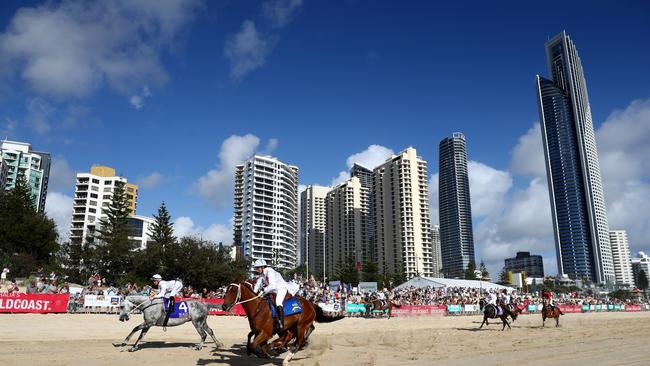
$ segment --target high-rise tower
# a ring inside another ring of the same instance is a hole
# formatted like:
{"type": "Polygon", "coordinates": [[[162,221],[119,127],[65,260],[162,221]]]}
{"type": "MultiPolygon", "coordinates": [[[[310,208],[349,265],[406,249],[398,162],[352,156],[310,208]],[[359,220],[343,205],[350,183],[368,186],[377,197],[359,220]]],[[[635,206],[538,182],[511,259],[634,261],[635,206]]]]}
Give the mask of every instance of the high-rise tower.
{"type": "Polygon", "coordinates": [[[462,133],[453,133],[451,137],[444,138],[439,145],[440,150],[439,157],[439,208],[441,259],[445,277],[452,278],[464,278],[464,273],[470,261],[475,261],[470,193],[467,164],[467,147],[465,138],[462,133]]]}
{"type": "Polygon", "coordinates": [[[559,272],[580,279],[602,283],[615,281],[615,276],[609,238],[609,231],[594,132],[584,73],[575,45],[566,33],[562,32],[546,43],[547,60],[552,80],[537,75],[536,83],[542,135],[557,254],[559,272]]]}

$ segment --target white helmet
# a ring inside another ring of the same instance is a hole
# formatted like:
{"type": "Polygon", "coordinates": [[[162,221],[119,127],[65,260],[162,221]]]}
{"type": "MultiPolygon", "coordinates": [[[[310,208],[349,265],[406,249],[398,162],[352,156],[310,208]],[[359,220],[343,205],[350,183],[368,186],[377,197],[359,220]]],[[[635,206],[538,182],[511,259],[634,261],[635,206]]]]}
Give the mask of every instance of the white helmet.
{"type": "Polygon", "coordinates": [[[258,259],[253,263],[253,267],[255,268],[262,267],[266,267],[267,265],[266,261],[263,259],[258,259]]]}
{"type": "Polygon", "coordinates": [[[152,276],[152,280],[160,280],[158,281],[162,280],[162,279],[161,275],[157,274],[156,274],[152,276]]]}

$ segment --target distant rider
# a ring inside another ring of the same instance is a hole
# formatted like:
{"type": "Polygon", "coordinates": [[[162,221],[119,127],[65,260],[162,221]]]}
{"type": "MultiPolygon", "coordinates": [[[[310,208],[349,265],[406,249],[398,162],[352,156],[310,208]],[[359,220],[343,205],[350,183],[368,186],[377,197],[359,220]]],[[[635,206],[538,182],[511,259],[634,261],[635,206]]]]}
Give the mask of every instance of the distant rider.
{"type": "Polygon", "coordinates": [[[161,275],[157,274],[152,276],[153,285],[158,286],[158,291],[156,295],[151,295],[150,300],[161,298],[168,299],[168,307],[164,321],[162,326],[166,327],[170,316],[174,309],[175,300],[175,296],[182,290],[183,286],[182,282],[179,279],[167,281],[163,281],[161,275]]]}
{"type": "Polygon", "coordinates": [[[500,298],[501,304],[502,306],[507,307],[511,312],[512,310],[511,298],[510,295],[508,293],[508,291],[504,289],[500,298]]]}
{"type": "Polygon", "coordinates": [[[297,284],[292,282],[288,283],[284,280],[280,273],[269,267],[264,259],[258,259],[254,262],[253,266],[258,274],[260,275],[254,288],[254,292],[257,293],[264,285],[264,295],[271,293],[276,293],[276,298],[275,303],[279,329],[280,331],[284,329],[284,314],[283,305],[284,299],[288,291],[293,297],[300,288],[297,284]]]}
{"type": "Polygon", "coordinates": [[[501,316],[502,312],[501,308],[497,304],[497,297],[493,290],[489,290],[486,294],[485,297],[487,304],[490,305],[494,306],[496,313],[497,316],[501,316]]]}

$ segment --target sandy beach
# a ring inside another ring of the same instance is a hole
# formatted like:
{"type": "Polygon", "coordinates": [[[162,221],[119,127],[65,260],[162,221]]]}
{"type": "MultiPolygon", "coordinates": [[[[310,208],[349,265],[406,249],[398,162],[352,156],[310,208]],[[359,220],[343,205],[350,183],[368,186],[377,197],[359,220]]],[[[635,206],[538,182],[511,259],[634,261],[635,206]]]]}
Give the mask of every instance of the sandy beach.
{"type": "MultiPolygon", "coordinates": [[[[547,328],[541,328],[541,315],[522,315],[513,325],[513,329],[501,332],[497,323],[478,331],[481,317],[422,317],[383,319],[364,319],[350,318],[327,324],[317,324],[308,347],[297,354],[291,364],[300,365],[503,365],[649,365],[649,360],[645,347],[650,341],[650,312],[644,313],[617,313],[569,314],[561,318],[561,328],[555,328],[553,323],[547,322],[547,328]]],[[[244,347],[248,326],[246,319],[234,317],[211,317],[208,322],[225,346],[215,350],[213,343],[207,343],[203,350],[197,351],[191,348],[198,340],[198,335],[190,323],[163,332],[161,328],[152,328],[144,339],[141,350],[131,353],[124,348],[115,348],[110,343],[122,340],[141,319],[136,315],[127,323],[118,322],[117,316],[69,314],[55,315],[39,315],[35,314],[15,315],[1,314],[0,344],[2,365],[57,366],[122,365],[280,365],[281,358],[266,360],[246,356],[244,347]]]]}

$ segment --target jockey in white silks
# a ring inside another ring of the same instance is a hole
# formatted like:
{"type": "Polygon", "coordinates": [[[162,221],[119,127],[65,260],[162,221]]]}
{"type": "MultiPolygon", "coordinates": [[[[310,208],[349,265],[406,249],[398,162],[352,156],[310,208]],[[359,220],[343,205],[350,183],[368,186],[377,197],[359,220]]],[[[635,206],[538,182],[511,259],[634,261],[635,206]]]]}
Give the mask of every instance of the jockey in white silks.
{"type": "Polygon", "coordinates": [[[150,296],[150,300],[156,299],[158,298],[163,299],[169,299],[168,307],[163,325],[164,328],[167,325],[169,318],[174,309],[175,300],[175,296],[182,290],[183,286],[182,282],[180,280],[162,281],[162,277],[158,274],[155,274],[152,279],[154,285],[158,286],[158,293],[154,296],[155,295],[150,296]]]}
{"type": "Polygon", "coordinates": [[[284,317],[283,302],[287,292],[294,296],[299,289],[299,285],[293,282],[286,282],[280,274],[272,268],[268,266],[264,259],[259,259],[254,262],[253,266],[259,275],[253,292],[257,293],[264,285],[264,294],[276,293],[275,305],[278,317],[279,329],[284,329],[284,317]]]}
{"type": "Polygon", "coordinates": [[[504,289],[502,294],[500,298],[501,304],[506,307],[511,311],[512,311],[511,304],[511,298],[507,291],[507,290],[504,289]]]}
{"type": "Polygon", "coordinates": [[[493,293],[493,290],[490,290],[490,291],[486,293],[485,298],[487,302],[488,305],[492,305],[496,308],[497,316],[500,316],[501,310],[499,306],[497,306],[497,298],[496,294],[493,293]]]}

